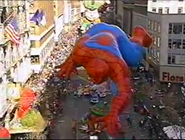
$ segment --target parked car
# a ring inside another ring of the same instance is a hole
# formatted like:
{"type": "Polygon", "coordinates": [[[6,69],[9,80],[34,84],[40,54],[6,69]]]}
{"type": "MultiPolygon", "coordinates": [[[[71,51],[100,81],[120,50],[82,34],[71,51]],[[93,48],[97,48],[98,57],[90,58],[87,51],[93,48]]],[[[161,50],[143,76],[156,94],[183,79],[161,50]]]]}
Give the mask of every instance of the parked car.
{"type": "Polygon", "coordinates": [[[106,97],[107,94],[103,92],[102,94],[102,92],[98,92],[99,97],[102,98],[106,97]]]}
{"type": "Polygon", "coordinates": [[[95,104],[99,102],[99,98],[98,94],[92,94],[90,100],[91,103],[95,104]]]}
{"type": "Polygon", "coordinates": [[[90,136],[89,139],[92,140],[98,140],[98,136],[94,135],[95,136],[90,136]]]}
{"type": "Polygon", "coordinates": [[[132,80],[139,80],[141,78],[137,76],[132,78],[134,79],[132,80]]]}

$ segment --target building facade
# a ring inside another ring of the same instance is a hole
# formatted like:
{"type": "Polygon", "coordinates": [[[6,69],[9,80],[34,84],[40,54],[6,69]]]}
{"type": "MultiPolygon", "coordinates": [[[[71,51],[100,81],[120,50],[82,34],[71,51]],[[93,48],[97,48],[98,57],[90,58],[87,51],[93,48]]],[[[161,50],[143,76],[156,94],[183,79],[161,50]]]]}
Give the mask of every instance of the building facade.
{"type": "Polygon", "coordinates": [[[148,3],[148,17],[147,26],[148,30],[153,37],[154,41],[152,46],[149,50],[148,48],[147,56],[147,60],[148,64],[152,65],[159,73],[159,77],[161,82],[170,82],[181,83],[185,81],[185,5],[185,1],[168,1],[149,0],[148,3]]]}
{"type": "Polygon", "coordinates": [[[68,0],[64,1],[54,1],[54,8],[55,24],[55,35],[54,39],[57,45],[61,37],[62,29],[63,31],[64,24],[66,25],[71,22],[75,22],[80,18],[81,14],[80,15],[81,11],[80,12],[81,5],[81,1],[78,0],[74,1],[76,0],[69,1],[71,0],[66,1],[68,0]]]}
{"type": "Polygon", "coordinates": [[[31,75],[32,73],[31,67],[30,50],[29,29],[29,19],[27,11],[29,11],[29,7],[27,1],[10,1],[6,0],[4,1],[0,1],[0,12],[1,16],[0,33],[0,92],[1,90],[0,99],[1,104],[0,107],[0,118],[3,116],[7,109],[8,108],[9,100],[19,97],[21,93],[21,89],[22,87],[31,75]],[[12,32],[16,33],[20,39],[20,40],[19,44],[15,44],[10,35],[12,35],[7,32],[9,25],[13,25],[12,28],[12,32]],[[14,24],[12,24],[13,22],[14,20],[14,24]]]}
{"type": "Polygon", "coordinates": [[[120,0],[122,1],[114,1],[114,5],[115,9],[114,18],[115,24],[122,28],[128,35],[131,35],[132,32],[134,27],[139,25],[144,27],[145,29],[147,26],[147,4],[146,0],[136,1],[120,0]]]}
{"type": "Polygon", "coordinates": [[[177,1],[171,0],[168,1],[164,0],[135,0],[133,1],[124,0],[120,1],[115,1],[114,5],[115,9],[115,14],[114,19],[116,24],[122,28],[129,36],[135,26],[140,25],[147,29],[153,37],[153,43],[151,48],[147,50],[146,65],[146,69],[153,68],[158,71],[159,75],[158,75],[161,82],[170,82],[181,83],[185,81],[185,34],[184,36],[185,30],[185,0],[175,0],[177,1]]]}
{"type": "Polygon", "coordinates": [[[54,5],[53,1],[43,1],[37,0],[39,1],[33,1],[30,5],[30,18],[34,15],[37,10],[42,11],[43,11],[44,15],[46,19],[46,25],[44,26],[40,26],[36,25],[33,23],[30,24],[30,31],[31,49],[31,58],[32,68],[36,74],[43,70],[42,69],[47,58],[50,54],[53,48],[54,44],[54,32],[55,28],[54,23],[55,23],[54,12],[54,5]]]}
{"type": "Polygon", "coordinates": [[[68,0],[64,1],[57,1],[53,0],[49,1],[43,1],[39,0],[33,1],[28,1],[24,0],[20,1],[16,0],[4,0],[0,2],[0,60],[0,92],[1,90],[0,99],[0,118],[2,118],[10,106],[10,100],[19,98],[23,88],[24,88],[25,84],[33,72],[37,73],[41,72],[47,58],[50,54],[54,46],[54,43],[60,39],[60,35],[62,31],[64,26],[79,19],[81,15],[81,1],[72,1],[68,0]],[[38,10],[40,15],[42,13],[46,19],[44,24],[40,24],[29,22],[38,10]],[[13,35],[7,32],[7,27],[12,27],[14,33],[13,35]],[[15,39],[19,41],[19,43],[14,43],[15,39]]]}
{"type": "Polygon", "coordinates": [[[60,1],[56,0],[58,1],[53,1],[54,11],[55,29],[54,39],[57,46],[59,40],[61,37],[61,33],[63,29],[64,23],[64,1],[60,1]]]}

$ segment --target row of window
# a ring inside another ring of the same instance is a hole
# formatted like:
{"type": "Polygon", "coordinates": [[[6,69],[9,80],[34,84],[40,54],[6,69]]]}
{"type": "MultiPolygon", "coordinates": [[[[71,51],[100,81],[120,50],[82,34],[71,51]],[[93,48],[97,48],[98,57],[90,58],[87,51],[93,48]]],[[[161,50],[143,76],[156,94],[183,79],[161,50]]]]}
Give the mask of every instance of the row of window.
{"type": "Polygon", "coordinates": [[[153,36],[153,44],[158,47],[160,47],[161,43],[161,38],[156,36],[153,36]]]}
{"type": "Polygon", "coordinates": [[[185,64],[185,55],[178,55],[168,54],[168,64],[172,64],[183,65],[185,64]]]}
{"type": "Polygon", "coordinates": [[[149,20],[148,21],[148,29],[152,30],[159,33],[161,32],[161,27],[160,23],[155,21],[149,20]]]}
{"type": "Polygon", "coordinates": [[[168,39],[168,48],[173,49],[185,49],[185,39],[168,39]]]}
{"type": "MultiPolygon", "coordinates": [[[[167,14],[169,14],[170,10],[170,8],[168,7],[163,8],[161,7],[157,9],[158,8],[153,7],[152,9],[152,13],[153,12],[161,14],[164,14],[162,13],[167,14]],[[158,11],[157,12],[157,10],[158,10],[158,11]]],[[[177,11],[178,15],[179,14],[183,13],[183,7],[179,7],[177,11]]]]}
{"type": "Polygon", "coordinates": [[[148,51],[149,57],[150,55],[153,59],[154,58],[155,61],[159,62],[160,54],[159,50],[155,48],[149,48],[148,51]]]}
{"type": "Polygon", "coordinates": [[[169,34],[185,34],[185,23],[170,23],[169,26],[169,31],[168,29],[169,34]]]}

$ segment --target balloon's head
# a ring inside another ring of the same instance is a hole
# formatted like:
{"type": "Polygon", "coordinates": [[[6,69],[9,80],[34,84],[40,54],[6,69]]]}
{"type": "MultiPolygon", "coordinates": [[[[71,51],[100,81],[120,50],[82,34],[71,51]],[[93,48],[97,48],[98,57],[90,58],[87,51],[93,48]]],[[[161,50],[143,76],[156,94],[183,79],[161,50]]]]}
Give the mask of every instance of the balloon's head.
{"type": "Polygon", "coordinates": [[[108,78],[109,68],[107,64],[103,61],[99,59],[95,59],[91,60],[89,63],[88,62],[85,66],[87,73],[91,79],[95,84],[100,84],[107,80],[108,78]]]}

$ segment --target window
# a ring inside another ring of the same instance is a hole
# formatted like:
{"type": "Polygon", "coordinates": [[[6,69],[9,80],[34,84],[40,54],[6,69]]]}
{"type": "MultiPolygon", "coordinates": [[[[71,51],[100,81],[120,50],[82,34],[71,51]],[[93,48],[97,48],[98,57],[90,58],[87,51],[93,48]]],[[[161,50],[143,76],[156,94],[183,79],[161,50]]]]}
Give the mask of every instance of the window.
{"type": "Polygon", "coordinates": [[[181,41],[183,40],[179,39],[173,39],[172,44],[172,49],[181,49],[182,47],[182,42],[181,41]]]}
{"type": "Polygon", "coordinates": [[[173,64],[184,65],[185,64],[185,55],[181,54],[180,55],[176,55],[172,57],[172,62],[173,64]],[[175,62],[174,62],[175,61],[175,62]],[[174,62],[174,63],[173,62],[174,62]]]}
{"type": "Polygon", "coordinates": [[[158,24],[158,27],[157,28],[159,34],[161,31],[161,27],[160,23],[156,23],[158,24]]]}
{"type": "Polygon", "coordinates": [[[168,39],[168,48],[172,49],[172,39],[168,39]]]}
{"type": "Polygon", "coordinates": [[[151,56],[154,57],[154,48],[151,48],[151,56]]]}
{"type": "Polygon", "coordinates": [[[170,54],[168,54],[168,64],[175,64],[175,60],[176,60],[175,56],[174,56],[170,54]]]}
{"type": "Polygon", "coordinates": [[[176,55],[168,54],[168,64],[173,64],[184,65],[185,63],[185,55],[176,55]]]}
{"type": "Polygon", "coordinates": [[[180,23],[174,23],[173,26],[173,34],[182,34],[182,24],[180,23]]]}
{"type": "Polygon", "coordinates": [[[169,25],[169,29],[168,30],[169,34],[172,34],[172,28],[173,26],[171,22],[169,25]]]}
{"type": "Polygon", "coordinates": [[[171,33],[176,34],[182,34],[183,31],[184,33],[185,31],[184,32],[185,27],[183,29],[183,24],[181,23],[170,23],[169,26],[169,34],[173,34],[171,33]]]}
{"type": "Polygon", "coordinates": [[[168,64],[171,64],[171,56],[168,56],[168,64]]]}
{"type": "Polygon", "coordinates": [[[154,23],[151,19],[151,30],[155,29],[154,28],[154,23]]]}
{"type": "Polygon", "coordinates": [[[165,14],[169,14],[169,7],[165,7],[165,14]]]}
{"type": "Polygon", "coordinates": [[[154,22],[154,31],[157,31],[157,22],[154,22]]]}
{"type": "Polygon", "coordinates": [[[159,14],[162,14],[163,13],[163,9],[161,8],[159,8],[158,11],[159,14]]]}
{"type": "Polygon", "coordinates": [[[154,41],[154,45],[157,45],[157,37],[155,36],[153,37],[154,41]]]}
{"type": "Polygon", "coordinates": [[[148,28],[151,29],[151,20],[148,20],[148,28]]]}
{"type": "Polygon", "coordinates": [[[153,57],[156,58],[156,49],[153,49],[153,57]]]}
{"type": "Polygon", "coordinates": [[[172,64],[175,64],[176,57],[174,56],[172,56],[172,64]]]}
{"type": "Polygon", "coordinates": [[[30,41],[31,43],[31,48],[35,48],[35,41],[30,41]]]}
{"type": "Polygon", "coordinates": [[[152,12],[156,12],[156,8],[152,8],[152,12]]]}
{"type": "Polygon", "coordinates": [[[185,24],[183,24],[183,34],[185,34],[185,24]]]}
{"type": "Polygon", "coordinates": [[[157,51],[157,61],[159,61],[160,57],[160,53],[161,52],[157,51]]]}
{"type": "Polygon", "coordinates": [[[178,10],[178,14],[181,14],[183,11],[183,7],[179,7],[178,10]]]}
{"type": "Polygon", "coordinates": [[[39,64],[40,60],[39,62],[39,55],[32,55],[31,58],[31,63],[34,64],[39,64]]]}
{"type": "Polygon", "coordinates": [[[36,27],[32,26],[30,28],[30,34],[35,34],[35,28],[36,27]]]}
{"type": "Polygon", "coordinates": [[[185,49],[185,39],[183,39],[182,46],[183,49],[185,49]]]}
{"type": "Polygon", "coordinates": [[[157,46],[160,47],[161,42],[161,38],[159,36],[157,39],[157,46]]]}

